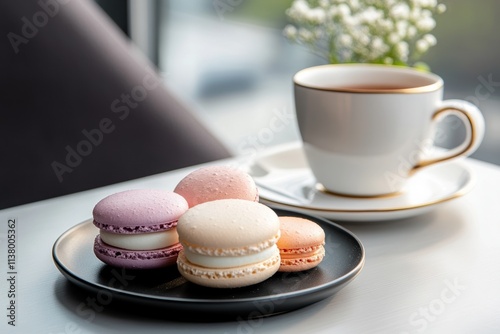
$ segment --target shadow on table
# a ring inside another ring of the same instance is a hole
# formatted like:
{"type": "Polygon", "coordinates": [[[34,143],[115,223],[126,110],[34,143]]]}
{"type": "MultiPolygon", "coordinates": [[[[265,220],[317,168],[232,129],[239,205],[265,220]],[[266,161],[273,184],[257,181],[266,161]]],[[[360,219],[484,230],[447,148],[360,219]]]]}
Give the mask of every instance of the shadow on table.
{"type": "Polygon", "coordinates": [[[364,246],[368,257],[383,256],[396,252],[401,254],[414,252],[443,243],[449,242],[458,236],[466,223],[464,216],[456,206],[446,205],[439,209],[425,214],[410,218],[389,221],[377,222],[356,223],[340,222],[340,224],[350,230],[360,239],[364,246]]]}

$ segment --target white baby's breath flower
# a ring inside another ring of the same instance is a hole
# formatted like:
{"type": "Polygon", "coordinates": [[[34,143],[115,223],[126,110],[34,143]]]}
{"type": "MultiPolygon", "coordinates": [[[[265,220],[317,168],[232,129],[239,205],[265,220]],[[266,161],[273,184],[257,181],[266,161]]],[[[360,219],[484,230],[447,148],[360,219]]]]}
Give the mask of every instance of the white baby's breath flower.
{"type": "Polygon", "coordinates": [[[421,12],[421,17],[424,18],[432,18],[432,13],[431,11],[427,9],[423,9],[421,12]]]}
{"type": "Polygon", "coordinates": [[[398,43],[401,39],[402,38],[400,34],[395,32],[394,32],[390,34],[389,35],[387,39],[390,44],[394,45],[398,43]]]}
{"type": "Polygon", "coordinates": [[[304,19],[307,18],[307,15],[310,9],[308,3],[304,0],[295,0],[292,5],[287,12],[287,15],[293,19],[299,21],[304,19]]]}
{"type": "Polygon", "coordinates": [[[435,27],[436,23],[434,19],[431,17],[424,17],[416,22],[416,26],[420,31],[424,31],[426,32],[431,30],[435,27]]]}
{"type": "Polygon", "coordinates": [[[347,47],[351,45],[353,41],[353,39],[350,35],[346,34],[341,34],[338,38],[338,40],[339,46],[343,47],[347,47]]]}
{"type": "Polygon", "coordinates": [[[396,44],[395,49],[396,54],[398,58],[404,61],[405,61],[408,59],[409,53],[409,47],[408,43],[404,41],[400,41],[400,42],[396,44]]]}
{"type": "Polygon", "coordinates": [[[410,14],[410,9],[406,3],[399,3],[390,9],[390,13],[391,17],[397,20],[404,19],[402,20],[406,20],[409,18],[410,14]]]}
{"type": "Polygon", "coordinates": [[[383,14],[378,10],[375,8],[370,6],[364,11],[360,14],[361,16],[361,21],[366,23],[368,24],[372,24],[374,23],[381,18],[383,14]]]}
{"type": "Polygon", "coordinates": [[[312,9],[307,13],[308,19],[311,23],[312,24],[320,24],[324,22],[326,15],[325,11],[323,9],[319,8],[316,8],[312,9]]]}
{"type": "Polygon", "coordinates": [[[384,54],[389,50],[389,46],[379,37],[374,37],[371,42],[370,45],[370,58],[372,59],[376,59],[380,57],[384,54]]]}
{"type": "Polygon", "coordinates": [[[430,46],[428,42],[424,39],[421,39],[416,42],[415,46],[418,52],[422,53],[427,52],[430,46]]]}
{"type": "Polygon", "coordinates": [[[411,39],[415,37],[417,35],[418,31],[416,27],[414,26],[409,26],[407,30],[407,37],[411,39]]]}
{"type": "Polygon", "coordinates": [[[427,34],[423,36],[423,40],[424,38],[430,46],[433,46],[437,44],[437,41],[434,35],[430,34],[427,34]]]}
{"type": "Polygon", "coordinates": [[[338,15],[338,8],[335,6],[332,7],[328,9],[325,9],[326,17],[330,20],[335,20],[335,19],[338,15]]]}
{"type": "Polygon", "coordinates": [[[337,6],[339,7],[337,7],[339,15],[343,18],[348,17],[351,13],[351,11],[348,5],[344,3],[341,4],[337,6]]]}
{"type": "Polygon", "coordinates": [[[343,22],[345,25],[347,30],[348,29],[352,29],[358,27],[362,21],[360,15],[351,15],[353,16],[348,16],[343,18],[343,22]]]}
{"type": "Polygon", "coordinates": [[[352,38],[354,42],[355,43],[363,46],[367,46],[370,42],[370,37],[365,33],[359,30],[357,30],[352,32],[352,38]]]}
{"type": "Polygon", "coordinates": [[[444,12],[447,8],[437,0],[293,0],[291,5],[286,12],[291,24],[284,28],[283,33],[289,40],[302,44],[310,48],[316,53],[323,56],[331,62],[368,62],[403,65],[417,64],[418,59],[432,46],[436,44],[436,38],[429,33],[436,25],[433,15],[444,12]]]}
{"type": "Polygon", "coordinates": [[[421,19],[422,17],[422,11],[420,7],[413,7],[411,11],[410,12],[408,20],[415,22],[421,19]]]}
{"type": "Polygon", "coordinates": [[[388,19],[382,19],[378,20],[378,26],[383,32],[387,32],[395,30],[394,29],[394,24],[392,20],[388,19]]]}
{"type": "Polygon", "coordinates": [[[329,7],[330,3],[328,0],[320,0],[319,3],[320,7],[324,8],[324,9],[328,7],[329,7]]]}
{"type": "Polygon", "coordinates": [[[300,28],[298,31],[298,37],[303,41],[307,43],[312,41],[314,39],[314,35],[312,32],[305,28],[300,28]]]}
{"type": "Polygon", "coordinates": [[[295,0],[292,6],[292,10],[293,9],[300,13],[306,13],[310,8],[308,2],[304,0],[295,0]]]}
{"type": "Polygon", "coordinates": [[[446,5],[444,4],[439,4],[437,7],[437,13],[440,14],[444,13],[446,10],[446,5]]]}
{"type": "Polygon", "coordinates": [[[411,2],[414,8],[415,7],[423,7],[427,4],[427,0],[411,0],[411,2]]]}
{"type": "Polygon", "coordinates": [[[418,2],[421,7],[435,7],[437,5],[437,1],[435,0],[419,0],[418,2]]]}
{"type": "Polygon", "coordinates": [[[383,40],[379,37],[374,37],[372,41],[371,46],[375,49],[380,50],[385,50],[386,46],[383,40]]]}
{"type": "Polygon", "coordinates": [[[401,20],[403,21],[400,21],[396,22],[396,26],[397,32],[401,38],[402,39],[406,37],[407,36],[407,32],[408,26],[409,25],[407,21],[401,20]]]}
{"type": "Polygon", "coordinates": [[[360,7],[360,2],[357,0],[348,0],[348,2],[347,2],[351,9],[355,11],[359,9],[360,7]]]}
{"type": "Polygon", "coordinates": [[[285,27],[283,32],[285,36],[286,37],[290,39],[295,39],[297,36],[297,30],[295,26],[289,24],[285,27]]]}

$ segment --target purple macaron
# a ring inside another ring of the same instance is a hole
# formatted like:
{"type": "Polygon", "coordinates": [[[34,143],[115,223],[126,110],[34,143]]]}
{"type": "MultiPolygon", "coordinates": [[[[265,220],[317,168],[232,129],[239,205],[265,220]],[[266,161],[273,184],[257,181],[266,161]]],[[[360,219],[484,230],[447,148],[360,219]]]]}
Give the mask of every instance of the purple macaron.
{"type": "Polygon", "coordinates": [[[176,228],[178,219],[188,208],[187,201],[181,196],[173,192],[161,190],[147,189],[139,189],[115,193],[99,201],[93,209],[93,224],[100,229],[100,234],[96,236],[94,244],[94,253],[101,261],[112,266],[130,269],[152,269],[164,267],[175,264],[179,252],[182,248],[179,242],[176,228]]]}

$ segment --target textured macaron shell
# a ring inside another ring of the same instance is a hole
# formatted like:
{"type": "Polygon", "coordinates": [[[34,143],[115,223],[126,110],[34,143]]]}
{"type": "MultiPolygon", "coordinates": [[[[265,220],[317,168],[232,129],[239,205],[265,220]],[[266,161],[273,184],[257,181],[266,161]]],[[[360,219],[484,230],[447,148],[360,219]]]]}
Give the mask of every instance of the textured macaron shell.
{"type": "Polygon", "coordinates": [[[323,259],[325,255],[324,245],[325,241],[325,237],[324,230],[316,223],[307,219],[296,217],[283,216],[279,217],[281,234],[277,244],[280,250],[281,264],[279,271],[298,271],[307,270],[316,267],[323,259]]]}
{"type": "Polygon", "coordinates": [[[177,228],[179,239],[185,248],[192,252],[204,255],[223,256],[241,256],[260,252],[274,245],[278,241],[280,233],[280,222],[276,213],[268,207],[260,203],[237,199],[223,199],[200,204],[191,208],[180,217],[177,228]]]}
{"type": "Polygon", "coordinates": [[[188,201],[189,208],[205,202],[223,199],[242,199],[257,202],[259,198],[257,188],[253,179],[249,174],[239,169],[228,166],[213,166],[203,167],[194,171],[181,180],[173,191],[180,194],[188,201]]]}
{"type": "Polygon", "coordinates": [[[178,218],[188,209],[188,205],[185,199],[178,194],[170,191],[151,189],[137,189],[120,192],[113,194],[103,199],[96,204],[93,211],[94,223],[99,229],[114,233],[124,234],[145,233],[167,230],[176,226],[178,218]]]}
{"type": "Polygon", "coordinates": [[[178,243],[171,246],[160,249],[143,251],[131,250],[126,250],[105,244],[98,235],[95,239],[94,244],[94,252],[97,258],[106,263],[112,266],[130,269],[153,269],[160,268],[172,265],[176,263],[179,252],[182,250],[182,246],[178,243]]]}
{"type": "Polygon", "coordinates": [[[198,266],[189,262],[185,256],[183,249],[179,254],[177,262],[179,272],[188,280],[196,284],[208,287],[217,288],[234,288],[248,286],[262,282],[275,274],[278,270],[280,266],[280,259],[279,252],[276,247],[274,255],[268,259],[254,264],[232,268],[221,269],[198,266]]]}

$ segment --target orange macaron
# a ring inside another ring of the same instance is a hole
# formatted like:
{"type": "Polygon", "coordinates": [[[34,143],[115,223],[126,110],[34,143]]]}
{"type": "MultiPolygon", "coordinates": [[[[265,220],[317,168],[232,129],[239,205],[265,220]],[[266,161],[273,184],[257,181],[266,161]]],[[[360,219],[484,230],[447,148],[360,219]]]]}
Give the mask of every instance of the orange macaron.
{"type": "Polygon", "coordinates": [[[280,228],[281,236],[277,243],[280,253],[281,262],[279,272],[294,272],[307,270],[316,267],[323,259],[325,255],[325,251],[324,247],[325,241],[325,234],[322,228],[317,224],[310,220],[298,217],[284,216],[280,216],[280,228]]]}

